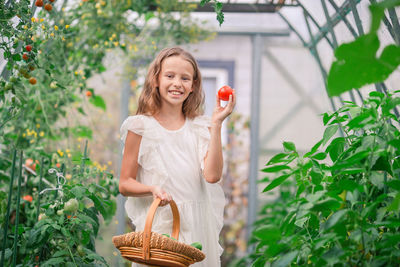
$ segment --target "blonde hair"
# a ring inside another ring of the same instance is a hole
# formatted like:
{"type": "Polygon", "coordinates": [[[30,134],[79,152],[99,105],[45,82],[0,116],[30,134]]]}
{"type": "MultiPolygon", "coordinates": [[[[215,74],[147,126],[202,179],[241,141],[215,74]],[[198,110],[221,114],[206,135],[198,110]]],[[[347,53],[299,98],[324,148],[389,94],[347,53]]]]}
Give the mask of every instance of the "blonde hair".
{"type": "Polygon", "coordinates": [[[161,96],[157,87],[161,70],[163,60],[169,57],[175,56],[179,56],[188,61],[192,65],[194,70],[192,91],[184,102],[183,101],[182,111],[185,117],[193,118],[204,113],[202,109],[204,101],[204,94],[202,89],[201,74],[197,62],[191,54],[179,47],[173,47],[162,49],[150,65],[145,80],[144,87],[139,98],[138,109],[136,114],[154,115],[160,110],[161,104],[161,96]]]}

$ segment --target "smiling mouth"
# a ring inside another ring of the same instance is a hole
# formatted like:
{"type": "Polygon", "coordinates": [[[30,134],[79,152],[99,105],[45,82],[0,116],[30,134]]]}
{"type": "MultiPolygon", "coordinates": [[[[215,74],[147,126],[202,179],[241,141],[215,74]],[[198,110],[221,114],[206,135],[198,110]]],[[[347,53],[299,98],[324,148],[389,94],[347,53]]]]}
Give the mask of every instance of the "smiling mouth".
{"type": "Polygon", "coordinates": [[[170,90],[169,92],[168,90],[168,93],[174,95],[174,96],[178,96],[183,95],[183,92],[174,90],[170,90]]]}

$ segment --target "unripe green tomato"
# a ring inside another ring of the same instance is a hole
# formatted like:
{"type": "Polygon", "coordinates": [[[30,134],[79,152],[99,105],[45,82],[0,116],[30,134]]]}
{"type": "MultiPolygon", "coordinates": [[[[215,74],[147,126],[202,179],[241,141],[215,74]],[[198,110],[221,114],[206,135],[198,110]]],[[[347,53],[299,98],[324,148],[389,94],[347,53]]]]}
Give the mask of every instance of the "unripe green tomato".
{"type": "Polygon", "coordinates": [[[11,76],[9,81],[12,83],[14,83],[18,81],[18,78],[15,76],[11,76]]]}
{"type": "Polygon", "coordinates": [[[50,83],[50,88],[55,89],[57,88],[57,83],[58,82],[54,81],[50,83]]]}
{"type": "Polygon", "coordinates": [[[64,210],[68,212],[76,212],[78,210],[79,204],[77,200],[77,199],[74,198],[69,200],[64,204],[64,210]]]}
{"type": "Polygon", "coordinates": [[[77,250],[77,251],[80,256],[84,256],[85,254],[84,249],[83,251],[83,246],[82,245],[78,245],[77,250]]]}
{"type": "Polygon", "coordinates": [[[4,88],[6,91],[11,90],[13,87],[12,83],[8,82],[7,82],[4,88]]]}
{"type": "Polygon", "coordinates": [[[62,209],[58,210],[57,211],[57,215],[61,216],[62,215],[64,214],[64,210],[62,209]]]}
{"type": "Polygon", "coordinates": [[[15,103],[16,101],[16,97],[14,96],[13,95],[11,99],[12,103],[15,103]]]}
{"type": "Polygon", "coordinates": [[[202,244],[198,242],[195,242],[190,245],[200,250],[202,250],[202,244]]]}

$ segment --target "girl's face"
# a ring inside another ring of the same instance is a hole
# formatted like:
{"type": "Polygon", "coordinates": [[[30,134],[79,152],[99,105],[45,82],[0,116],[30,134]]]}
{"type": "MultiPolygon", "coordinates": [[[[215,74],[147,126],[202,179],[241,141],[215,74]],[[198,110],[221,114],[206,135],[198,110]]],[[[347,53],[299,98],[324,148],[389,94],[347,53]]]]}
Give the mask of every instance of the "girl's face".
{"type": "Polygon", "coordinates": [[[194,69],[190,62],[186,60],[179,56],[172,56],[163,60],[159,77],[158,81],[159,93],[160,91],[162,105],[168,105],[172,107],[178,106],[182,107],[183,103],[187,98],[192,91],[194,71],[194,69]]]}

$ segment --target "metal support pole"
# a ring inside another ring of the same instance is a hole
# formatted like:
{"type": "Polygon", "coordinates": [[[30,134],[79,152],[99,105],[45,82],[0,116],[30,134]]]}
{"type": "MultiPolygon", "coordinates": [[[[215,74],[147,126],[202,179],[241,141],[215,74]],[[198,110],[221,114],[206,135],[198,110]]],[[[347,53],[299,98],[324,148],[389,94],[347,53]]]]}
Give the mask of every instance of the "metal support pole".
{"type": "MultiPolygon", "coordinates": [[[[383,16],[383,22],[385,25],[388,31],[395,42],[396,42],[396,38],[393,27],[387,18],[385,14],[383,16]]],[[[376,4],[377,3],[376,0],[370,0],[369,2],[372,4],[376,4]]],[[[399,44],[398,42],[397,44],[399,44]]]]}
{"type": "MultiPolygon", "coordinates": [[[[129,115],[129,110],[130,88],[130,81],[125,79],[122,86],[121,95],[121,99],[120,104],[121,102],[120,117],[120,126],[123,122],[129,115]]],[[[124,209],[126,198],[120,194],[117,197],[117,204],[116,219],[118,222],[116,231],[116,235],[122,235],[125,231],[125,207],[124,209]]],[[[122,161],[122,156],[123,146],[121,143],[120,150],[117,166],[118,166],[117,176],[119,179],[120,173],[120,168],[122,161]]],[[[114,266],[123,266],[120,257],[116,257],[115,261],[114,266]]]]}
{"type": "Polygon", "coordinates": [[[14,179],[15,169],[16,155],[17,151],[15,149],[13,152],[13,156],[11,172],[10,183],[8,195],[8,199],[7,206],[6,214],[3,231],[3,238],[2,251],[1,256],[0,267],[4,267],[5,254],[8,228],[9,224],[10,213],[12,197],[14,179]]]}
{"type": "Polygon", "coordinates": [[[398,44],[399,46],[400,42],[400,30],[399,19],[394,8],[389,8],[388,10],[389,16],[391,20],[393,26],[394,32],[394,39],[397,45],[398,44]]]}
{"type": "MultiPolygon", "coordinates": [[[[317,62],[320,69],[321,73],[322,74],[325,87],[326,89],[326,81],[327,75],[326,71],[323,66],[318,53],[317,49],[315,45],[315,41],[311,30],[310,25],[307,18],[307,14],[303,11],[304,17],[306,23],[307,29],[309,33],[310,37],[310,42],[312,46],[310,47],[310,51],[311,53],[315,58],[317,62]]],[[[333,101],[333,99],[328,96],[330,102],[332,107],[333,111],[336,111],[336,107],[333,101]]]]}
{"type": "MultiPolygon", "coordinates": [[[[318,29],[319,32],[326,32],[325,27],[321,27],[307,9],[301,4],[299,0],[297,1],[299,5],[307,15],[314,24],[318,29]]],[[[325,33],[323,36],[332,48],[333,44],[329,38],[328,38],[326,34],[325,33]]]]}
{"type": "Polygon", "coordinates": [[[12,266],[15,267],[16,265],[18,250],[19,229],[19,213],[20,209],[21,191],[22,169],[23,156],[23,152],[21,149],[20,153],[19,170],[18,182],[17,193],[16,215],[15,224],[14,240],[13,251],[13,261],[12,266]]]}
{"type": "MultiPolygon", "coordinates": [[[[338,44],[334,30],[332,26],[332,24],[328,11],[325,1],[326,0],[321,0],[321,2],[324,12],[327,22],[328,28],[330,32],[333,42],[333,48],[336,49],[336,48],[338,45],[338,44]]],[[[356,101],[353,93],[351,89],[349,92],[349,94],[351,99],[355,104],[356,102],[356,101]]]]}
{"type": "Polygon", "coordinates": [[[257,200],[258,191],[257,184],[259,169],[258,170],[259,150],[259,124],[261,77],[262,49],[262,38],[258,33],[252,37],[252,79],[251,102],[250,142],[250,153],[249,176],[248,206],[247,233],[246,231],[247,240],[249,240],[257,214],[257,206],[258,198],[257,200]]]}
{"type": "Polygon", "coordinates": [[[359,16],[358,11],[356,6],[357,4],[354,0],[350,0],[350,5],[353,15],[357,28],[359,35],[364,35],[364,31],[363,29],[361,20],[359,16]]]}

